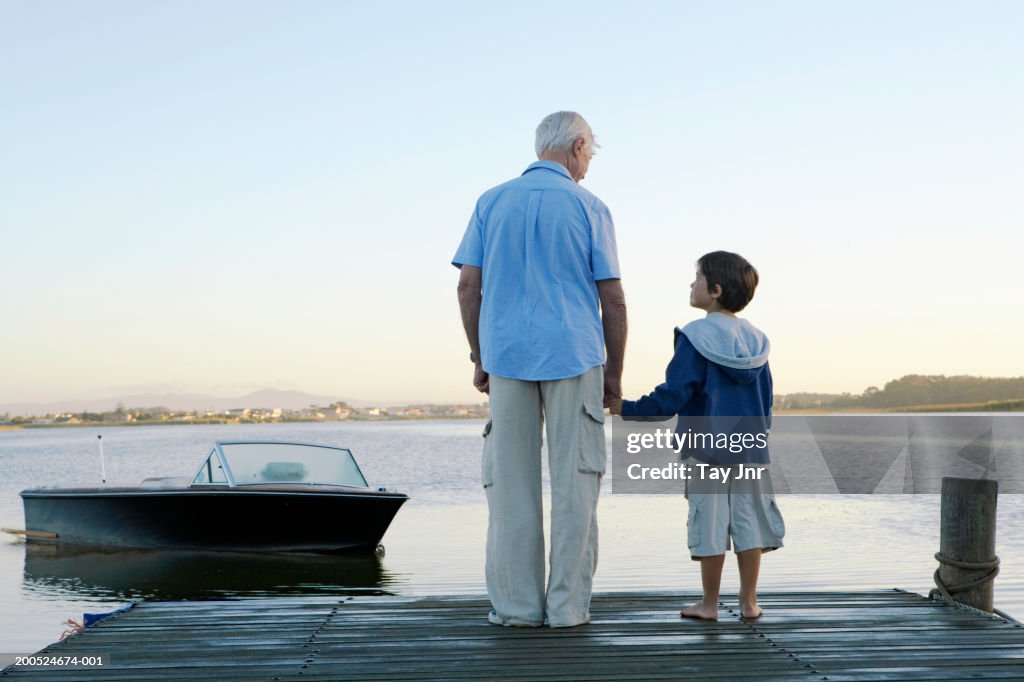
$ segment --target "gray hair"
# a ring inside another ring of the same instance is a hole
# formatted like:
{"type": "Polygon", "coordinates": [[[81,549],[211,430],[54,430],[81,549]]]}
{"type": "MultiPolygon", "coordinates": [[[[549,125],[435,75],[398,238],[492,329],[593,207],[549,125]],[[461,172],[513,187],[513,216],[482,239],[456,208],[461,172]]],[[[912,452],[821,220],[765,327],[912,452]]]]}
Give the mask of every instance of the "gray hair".
{"type": "Polygon", "coordinates": [[[596,143],[590,126],[580,114],[570,111],[560,111],[546,116],[537,127],[536,132],[535,150],[539,159],[546,151],[570,152],[576,139],[583,138],[591,149],[598,147],[596,143]]]}

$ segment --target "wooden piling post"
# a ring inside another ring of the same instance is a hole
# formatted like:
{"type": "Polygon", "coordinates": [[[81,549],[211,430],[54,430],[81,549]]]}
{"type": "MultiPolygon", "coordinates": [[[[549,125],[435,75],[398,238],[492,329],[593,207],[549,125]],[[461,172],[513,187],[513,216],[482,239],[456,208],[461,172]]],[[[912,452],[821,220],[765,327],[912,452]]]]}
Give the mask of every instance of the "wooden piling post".
{"type": "Polygon", "coordinates": [[[938,590],[943,596],[990,613],[993,611],[993,579],[999,571],[999,561],[995,551],[996,506],[998,485],[996,480],[988,480],[944,477],[942,481],[941,498],[940,550],[935,557],[941,562],[935,576],[938,590]]]}

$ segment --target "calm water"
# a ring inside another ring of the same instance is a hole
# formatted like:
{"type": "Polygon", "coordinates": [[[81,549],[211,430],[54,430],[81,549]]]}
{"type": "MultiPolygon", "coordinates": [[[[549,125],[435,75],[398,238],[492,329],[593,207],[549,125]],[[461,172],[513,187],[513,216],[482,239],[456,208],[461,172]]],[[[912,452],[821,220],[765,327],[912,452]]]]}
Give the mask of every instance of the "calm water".
{"type": "MultiPolygon", "coordinates": [[[[59,638],[65,619],[110,610],[129,600],[265,596],[279,594],[483,594],[483,544],[486,527],[486,506],[478,478],[482,421],[448,421],[335,424],[129,427],[97,429],[48,429],[0,432],[0,527],[24,527],[19,491],[30,486],[99,482],[96,435],[102,432],[110,482],[134,484],[148,476],[191,475],[216,439],[268,438],[350,446],[371,485],[391,486],[411,495],[383,540],[387,550],[383,559],[175,552],[71,552],[51,546],[29,546],[6,535],[0,540],[0,653],[32,652],[59,638]]],[[[764,590],[902,588],[923,593],[930,589],[938,544],[939,502],[937,496],[796,496],[779,498],[788,529],[785,548],[764,558],[761,586],[764,590]]],[[[595,590],[699,590],[699,569],[685,551],[685,501],[680,497],[611,495],[607,488],[600,502],[601,554],[595,590]]],[[[1004,567],[996,583],[996,605],[1020,618],[1024,610],[1024,496],[1005,495],[1000,498],[997,545],[1004,567]]],[[[737,578],[731,561],[727,566],[723,591],[736,591],[737,578]]]]}

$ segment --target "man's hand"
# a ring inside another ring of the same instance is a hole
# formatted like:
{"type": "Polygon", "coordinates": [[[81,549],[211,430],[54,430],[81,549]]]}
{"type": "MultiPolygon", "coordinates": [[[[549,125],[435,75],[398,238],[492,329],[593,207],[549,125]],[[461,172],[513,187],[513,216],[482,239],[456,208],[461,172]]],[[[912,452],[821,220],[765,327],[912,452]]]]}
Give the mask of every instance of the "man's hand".
{"type": "Polygon", "coordinates": [[[473,384],[476,389],[482,393],[489,394],[489,377],[488,373],[484,371],[481,364],[477,363],[474,369],[474,373],[473,384]]]}
{"type": "Polygon", "coordinates": [[[621,415],[621,411],[623,400],[620,398],[612,398],[609,405],[608,405],[611,415],[621,415]]]}
{"type": "Polygon", "coordinates": [[[611,376],[606,373],[604,381],[604,386],[603,407],[611,407],[613,400],[617,400],[621,403],[622,394],[621,385],[621,378],[616,376],[611,376]]]}

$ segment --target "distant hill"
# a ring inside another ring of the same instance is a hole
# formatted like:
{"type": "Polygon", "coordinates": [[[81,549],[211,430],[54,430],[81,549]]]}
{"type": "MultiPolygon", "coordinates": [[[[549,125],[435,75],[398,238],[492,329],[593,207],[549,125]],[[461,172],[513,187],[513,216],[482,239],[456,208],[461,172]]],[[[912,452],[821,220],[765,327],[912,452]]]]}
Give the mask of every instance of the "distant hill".
{"type": "Polygon", "coordinates": [[[220,411],[238,408],[299,409],[312,405],[325,406],[338,401],[343,401],[355,406],[362,406],[368,403],[340,397],[316,395],[294,390],[265,389],[237,397],[220,397],[201,394],[149,393],[123,395],[100,399],[80,400],[68,400],[40,403],[15,403],[0,405],[0,415],[8,412],[11,416],[62,413],[101,412],[112,411],[120,404],[127,408],[164,407],[173,410],[198,411],[220,411]]]}
{"type": "Polygon", "coordinates": [[[935,375],[909,375],[886,383],[881,390],[871,386],[859,396],[844,396],[832,404],[838,406],[880,408],[937,405],[948,405],[966,403],[983,403],[991,401],[1007,401],[1024,399],[1024,377],[1006,378],[991,378],[960,375],[955,376],[935,375]]]}
{"type": "Polygon", "coordinates": [[[907,375],[885,384],[883,388],[869,387],[860,395],[846,394],[837,395],[829,394],[798,393],[776,396],[776,407],[783,409],[797,409],[821,407],[882,409],[927,406],[938,406],[973,405],[991,402],[1011,404],[1024,399],[1024,377],[998,378],[958,375],[954,376],[936,375],[907,375]]]}

